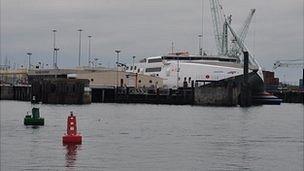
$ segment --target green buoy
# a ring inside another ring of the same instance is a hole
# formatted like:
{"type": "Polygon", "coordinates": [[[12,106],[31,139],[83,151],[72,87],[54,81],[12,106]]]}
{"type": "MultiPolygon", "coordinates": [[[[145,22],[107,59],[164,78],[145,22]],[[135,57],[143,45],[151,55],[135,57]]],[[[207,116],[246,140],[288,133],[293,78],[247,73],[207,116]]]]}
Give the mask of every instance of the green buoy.
{"type": "Polygon", "coordinates": [[[24,125],[44,125],[44,118],[42,118],[40,117],[39,108],[37,108],[33,107],[32,110],[32,115],[27,114],[24,119],[24,125]]]}

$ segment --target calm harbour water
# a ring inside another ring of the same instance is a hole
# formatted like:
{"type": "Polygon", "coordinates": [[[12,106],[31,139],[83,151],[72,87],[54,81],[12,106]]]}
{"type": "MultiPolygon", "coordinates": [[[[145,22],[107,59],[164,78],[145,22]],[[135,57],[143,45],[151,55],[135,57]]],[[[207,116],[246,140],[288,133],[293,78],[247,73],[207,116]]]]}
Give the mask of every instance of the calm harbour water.
{"type": "Polygon", "coordinates": [[[254,170],[258,171],[265,170],[286,170],[303,171],[303,118],[304,104],[283,104],[279,106],[260,106],[247,108],[231,107],[233,108],[188,106],[132,104],[105,104],[75,105],[39,105],[41,114],[45,119],[46,125],[38,128],[27,127],[23,125],[23,119],[27,111],[31,109],[30,103],[14,101],[0,101],[1,113],[1,171],[34,170],[134,170],[254,170]],[[77,117],[79,130],[83,136],[83,144],[78,146],[63,146],[61,139],[66,130],[66,119],[70,111],[74,111],[77,117]]]}

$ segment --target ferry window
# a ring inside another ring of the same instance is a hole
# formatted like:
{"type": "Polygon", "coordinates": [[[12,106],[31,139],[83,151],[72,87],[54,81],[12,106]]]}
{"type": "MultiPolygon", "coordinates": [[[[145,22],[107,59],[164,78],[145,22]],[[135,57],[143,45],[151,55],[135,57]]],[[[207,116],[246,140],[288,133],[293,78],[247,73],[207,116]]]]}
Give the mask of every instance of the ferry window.
{"type": "Polygon", "coordinates": [[[152,80],[149,80],[149,83],[152,83],[152,80]]]}
{"type": "Polygon", "coordinates": [[[137,71],[139,74],[140,70],[140,69],[138,69],[137,71]]]}
{"type": "Polygon", "coordinates": [[[134,66],[134,70],[136,70],[136,68],[138,67],[134,66]]]}
{"type": "Polygon", "coordinates": [[[126,70],[129,70],[129,67],[127,65],[126,70]]]}
{"type": "Polygon", "coordinates": [[[92,77],[91,81],[93,82],[94,80],[92,77]]]}
{"type": "Polygon", "coordinates": [[[141,80],[140,80],[137,82],[141,83],[141,80]]]}
{"type": "Polygon", "coordinates": [[[146,68],[145,72],[160,72],[161,71],[161,67],[156,67],[152,68],[146,68]]]}
{"type": "Polygon", "coordinates": [[[150,59],[149,58],[148,63],[151,63],[162,62],[162,59],[160,58],[156,58],[154,59],[150,59]]]}
{"type": "Polygon", "coordinates": [[[133,70],[133,66],[130,66],[130,70],[133,70]]]}

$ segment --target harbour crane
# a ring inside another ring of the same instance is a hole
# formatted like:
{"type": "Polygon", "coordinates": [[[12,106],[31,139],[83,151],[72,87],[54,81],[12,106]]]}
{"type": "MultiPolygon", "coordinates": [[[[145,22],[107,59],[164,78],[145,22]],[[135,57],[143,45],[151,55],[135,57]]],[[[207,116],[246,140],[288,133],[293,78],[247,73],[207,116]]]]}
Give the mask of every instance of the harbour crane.
{"type": "Polygon", "coordinates": [[[250,63],[260,68],[261,68],[261,67],[257,61],[253,58],[252,54],[249,50],[249,48],[245,45],[244,40],[243,42],[234,30],[229,23],[226,22],[226,24],[228,27],[232,35],[236,41],[236,42],[239,47],[241,51],[247,51],[249,53],[250,63]]]}
{"type": "Polygon", "coordinates": [[[273,68],[274,70],[280,67],[292,67],[296,68],[300,67],[304,67],[304,63],[302,59],[297,59],[293,60],[279,60],[274,63],[273,68]]]}
{"type": "MultiPolygon", "coordinates": [[[[210,4],[212,20],[214,28],[213,30],[214,30],[215,39],[218,55],[227,55],[233,57],[238,57],[238,59],[241,52],[241,48],[236,42],[235,36],[232,40],[232,44],[230,49],[228,49],[228,28],[227,24],[231,25],[232,17],[230,14],[227,18],[223,12],[223,8],[220,3],[219,0],[210,0],[210,4]]],[[[255,9],[251,9],[248,16],[245,21],[243,25],[237,34],[239,38],[239,40],[243,42],[245,39],[248,33],[249,27],[253,17],[256,10],[255,9]]]]}
{"type": "MultiPolygon", "coordinates": [[[[243,25],[240,30],[239,29],[237,34],[238,34],[241,41],[245,41],[247,35],[249,30],[249,27],[251,23],[253,17],[255,13],[256,9],[251,9],[248,16],[245,21],[243,25]]],[[[239,56],[241,53],[240,48],[237,44],[235,39],[232,39],[232,43],[231,48],[229,54],[229,56],[239,56]]]]}
{"type": "Polygon", "coordinates": [[[222,11],[223,9],[219,2],[219,0],[210,0],[210,4],[212,20],[214,28],[214,32],[216,47],[217,47],[218,55],[222,55],[222,39],[223,31],[222,31],[224,21],[223,23],[223,16],[222,11]]]}

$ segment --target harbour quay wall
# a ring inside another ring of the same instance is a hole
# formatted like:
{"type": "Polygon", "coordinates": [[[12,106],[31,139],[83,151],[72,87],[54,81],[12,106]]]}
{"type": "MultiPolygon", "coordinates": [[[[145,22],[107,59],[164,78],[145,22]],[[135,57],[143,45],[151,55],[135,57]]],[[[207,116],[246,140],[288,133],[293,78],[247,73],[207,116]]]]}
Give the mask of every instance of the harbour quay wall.
{"type": "Polygon", "coordinates": [[[7,85],[1,85],[0,88],[0,96],[1,100],[14,100],[14,91],[13,86],[7,85]]]}
{"type": "Polygon", "coordinates": [[[85,79],[77,79],[57,78],[49,78],[45,79],[35,79],[31,80],[32,90],[32,96],[35,96],[35,101],[40,102],[47,104],[87,104],[91,103],[91,94],[89,86],[89,80],[85,79]]]}
{"type": "Polygon", "coordinates": [[[31,86],[29,85],[0,85],[0,99],[3,100],[12,100],[29,101],[31,98],[31,86]]]}
{"type": "Polygon", "coordinates": [[[212,83],[209,85],[199,87],[195,87],[194,98],[194,104],[196,105],[211,106],[237,106],[239,103],[239,96],[241,92],[241,85],[238,83],[231,81],[227,81],[227,82],[216,83],[216,84],[212,83]]]}
{"type": "Polygon", "coordinates": [[[193,105],[193,97],[194,97],[192,88],[167,89],[155,88],[144,88],[124,87],[120,87],[116,88],[114,87],[112,88],[92,88],[92,102],[111,103],[136,103],[157,104],[161,104],[184,105],[193,105]]]}

